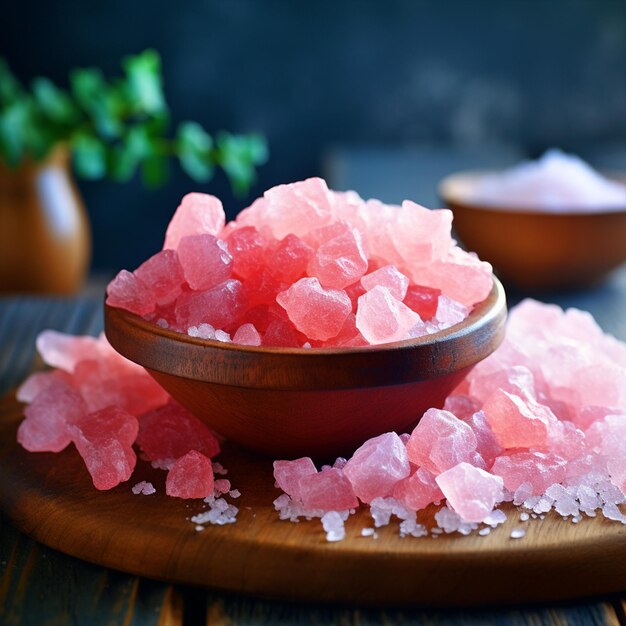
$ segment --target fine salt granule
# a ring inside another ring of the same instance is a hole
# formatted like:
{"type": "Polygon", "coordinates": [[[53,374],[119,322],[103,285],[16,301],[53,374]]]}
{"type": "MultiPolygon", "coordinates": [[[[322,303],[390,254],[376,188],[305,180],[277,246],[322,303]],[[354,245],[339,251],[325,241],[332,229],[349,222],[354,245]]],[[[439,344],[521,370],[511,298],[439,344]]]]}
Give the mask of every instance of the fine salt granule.
{"type": "Polygon", "coordinates": [[[254,345],[285,347],[361,346],[405,340],[437,332],[463,321],[492,288],[491,266],[459,248],[451,236],[452,213],[446,210],[432,211],[408,201],[399,207],[361,199],[355,192],[332,192],[322,179],[315,178],[272,188],[226,225],[220,200],[204,194],[186,195],[168,227],[164,249],[131,273],[123,269],[109,285],[107,303],[140,315],[159,326],[206,339],[254,345]],[[212,325],[214,333],[204,334],[198,330],[202,324],[212,325]]]}

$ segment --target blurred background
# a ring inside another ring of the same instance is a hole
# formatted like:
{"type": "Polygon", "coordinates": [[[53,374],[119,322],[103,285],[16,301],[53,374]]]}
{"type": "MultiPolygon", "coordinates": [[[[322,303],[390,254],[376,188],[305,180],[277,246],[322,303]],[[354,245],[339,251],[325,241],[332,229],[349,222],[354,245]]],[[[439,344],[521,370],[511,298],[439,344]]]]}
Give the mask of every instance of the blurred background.
{"type": "Polygon", "coordinates": [[[146,190],[137,179],[125,184],[79,181],[94,233],[92,270],[109,275],[122,267],[132,268],[160,248],[166,224],[183,194],[194,189],[219,195],[230,218],[271,185],[323,174],[335,188],[354,188],[362,194],[396,202],[406,196],[430,207],[437,203],[436,182],[446,173],[467,167],[508,166],[523,157],[535,157],[552,145],[578,153],[597,167],[626,168],[626,3],[622,0],[451,0],[440,2],[421,0],[287,2],[283,0],[189,0],[175,3],[162,0],[88,3],[76,0],[10,3],[3,7],[0,53],[24,82],[43,74],[65,87],[69,68],[98,65],[108,77],[119,74],[121,57],[152,47],[161,53],[166,95],[174,123],[192,118],[211,132],[226,129],[234,133],[260,132],[267,138],[270,155],[248,197],[235,197],[221,171],[207,184],[196,184],[175,166],[169,184],[156,191],[146,190]]]}

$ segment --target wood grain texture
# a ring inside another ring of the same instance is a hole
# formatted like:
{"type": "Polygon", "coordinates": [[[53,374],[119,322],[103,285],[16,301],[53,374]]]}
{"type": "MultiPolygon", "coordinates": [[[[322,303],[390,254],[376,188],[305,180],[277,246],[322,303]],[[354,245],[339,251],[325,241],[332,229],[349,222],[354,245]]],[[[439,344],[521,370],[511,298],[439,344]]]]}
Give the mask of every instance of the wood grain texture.
{"type": "Polygon", "coordinates": [[[77,560],[43,546],[20,534],[0,516],[0,623],[4,626],[48,626],[68,624],[83,626],[107,626],[111,625],[138,626],[182,626],[182,619],[177,621],[171,610],[171,587],[163,583],[141,579],[123,573],[106,570],[86,562],[77,560]]]}
{"type": "Polygon", "coordinates": [[[464,201],[469,190],[484,173],[454,174],[441,182],[440,191],[443,200],[454,213],[454,227],[464,245],[479,254],[481,259],[491,262],[502,279],[525,289],[543,290],[585,287],[596,283],[626,259],[626,207],[620,211],[613,211],[548,213],[530,209],[509,210],[477,205],[464,201]]]}
{"type": "MultiPolygon", "coordinates": [[[[67,449],[59,455],[26,453],[14,440],[21,413],[21,406],[9,397],[0,403],[0,502],[6,515],[21,530],[45,544],[91,562],[142,576],[290,600],[345,602],[372,604],[421,604],[448,605],[566,599],[626,589],[626,528],[599,517],[572,526],[556,516],[528,524],[524,540],[510,540],[510,528],[520,525],[514,512],[505,526],[487,537],[446,536],[436,539],[400,539],[395,526],[381,529],[378,540],[360,537],[360,528],[371,525],[371,519],[362,510],[347,523],[348,539],[329,545],[325,540],[318,520],[296,524],[279,521],[271,503],[279,493],[273,486],[270,463],[232,447],[223,452],[220,459],[230,470],[232,485],[241,490],[239,522],[225,527],[211,526],[198,533],[187,518],[203,509],[205,504],[164,497],[164,474],[140,462],[132,481],[151,480],[159,492],[151,496],[133,496],[127,483],[107,492],[96,492],[74,449],[67,449]]],[[[429,524],[433,511],[426,510],[423,521],[429,524]]]]}
{"type": "Polygon", "coordinates": [[[502,286],[496,280],[489,297],[476,307],[465,321],[445,331],[412,340],[362,348],[336,348],[308,349],[251,347],[204,340],[161,328],[121,309],[105,306],[105,331],[110,342],[119,353],[145,367],[170,394],[226,438],[253,450],[275,455],[347,456],[366,439],[390,430],[403,431],[413,426],[428,407],[442,406],[445,398],[475,364],[493,352],[503,339],[506,314],[506,300],[502,286]]]}

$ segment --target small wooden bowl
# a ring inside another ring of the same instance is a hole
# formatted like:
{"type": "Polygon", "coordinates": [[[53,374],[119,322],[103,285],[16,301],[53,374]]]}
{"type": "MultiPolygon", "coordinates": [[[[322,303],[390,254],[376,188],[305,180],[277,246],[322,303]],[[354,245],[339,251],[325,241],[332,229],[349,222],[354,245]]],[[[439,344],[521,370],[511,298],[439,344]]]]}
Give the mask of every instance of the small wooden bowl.
{"type": "Polygon", "coordinates": [[[598,282],[626,259],[626,209],[584,212],[549,213],[531,209],[503,208],[473,204],[464,199],[470,196],[471,189],[487,172],[463,172],[446,177],[439,185],[439,195],[454,214],[454,229],[467,249],[474,251],[484,260],[489,261],[503,280],[529,290],[548,290],[586,287],[598,282]]]}
{"type": "Polygon", "coordinates": [[[221,435],[252,450],[278,457],[295,458],[304,454],[320,458],[349,454],[366,439],[391,430],[405,432],[416,424],[425,410],[431,407],[441,407],[446,397],[475,364],[493,352],[503,339],[506,314],[506,301],[502,285],[494,278],[494,286],[488,298],[476,307],[464,322],[442,332],[418,339],[365,348],[311,349],[250,347],[199,339],[159,327],[131,313],[105,305],[105,333],[112,346],[125,357],[141,365],[177,400],[221,435]]]}

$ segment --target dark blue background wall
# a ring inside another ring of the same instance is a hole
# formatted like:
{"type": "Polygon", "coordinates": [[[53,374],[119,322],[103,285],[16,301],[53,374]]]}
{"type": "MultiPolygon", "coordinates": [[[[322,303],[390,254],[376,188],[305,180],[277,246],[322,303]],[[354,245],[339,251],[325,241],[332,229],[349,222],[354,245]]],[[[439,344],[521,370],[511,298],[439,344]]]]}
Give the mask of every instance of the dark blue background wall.
{"type": "MultiPolygon", "coordinates": [[[[320,172],[322,156],[331,146],[369,144],[515,145],[531,156],[551,144],[574,150],[595,143],[626,142],[626,2],[622,0],[436,0],[340,1],[293,2],[276,0],[171,1],[145,0],[95,2],[50,0],[46,2],[7,2],[3,8],[0,29],[0,51],[24,79],[43,73],[63,83],[70,66],[101,65],[108,74],[116,74],[121,56],[153,46],[162,53],[168,98],[176,121],[195,118],[211,130],[260,131],[268,136],[272,160],[262,170],[255,194],[276,183],[303,178],[320,172]]],[[[198,187],[178,172],[167,187],[157,192],[144,191],[139,184],[81,183],[96,234],[93,266],[102,270],[135,265],[160,246],[164,227],[181,194],[198,187]]],[[[233,198],[225,181],[219,177],[201,189],[221,195],[231,217],[247,202],[233,198]]]]}

